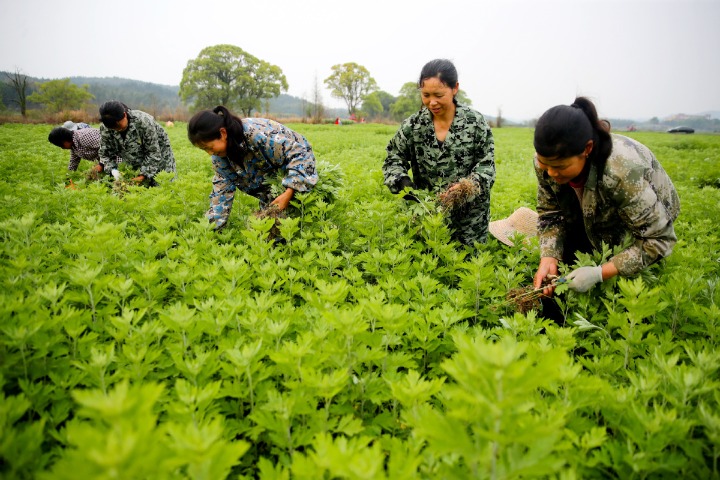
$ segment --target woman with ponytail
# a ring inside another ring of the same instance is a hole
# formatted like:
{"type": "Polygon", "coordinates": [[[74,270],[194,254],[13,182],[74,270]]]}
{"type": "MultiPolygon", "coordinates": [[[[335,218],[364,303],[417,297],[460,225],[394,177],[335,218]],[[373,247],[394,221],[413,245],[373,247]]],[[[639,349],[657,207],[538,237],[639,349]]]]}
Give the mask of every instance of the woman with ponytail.
{"type": "MultiPolygon", "coordinates": [[[[533,281],[537,289],[549,275],[558,275],[558,262],[573,264],[576,252],[600,251],[602,242],[612,247],[621,246],[626,247],[603,265],[577,268],[567,275],[568,287],[582,293],[601,282],[617,275],[632,276],[671,253],[676,240],[673,224],[680,211],[679,198],[670,178],[649,149],[631,138],[610,133],[610,123],[599,119],[594,103],[584,97],[577,97],[572,105],[560,105],[547,110],[539,119],[534,133],[535,166],[538,183],[537,206],[539,216],[538,226],[541,254],[540,264],[533,281]]],[[[550,294],[554,288],[548,286],[544,293],[550,294]]]]}
{"type": "Polygon", "coordinates": [[[272,204],[280,210],[287,208],[295,192],[310,192],[318,180],[312,147],[303,136],[275,121],[261,118],[240,118],[234,115],[223,106],[218,106],[212,110],[203,110],[193,115],[188,124],[188,138],[192,144],[210,154],[214,171],[213,190],[210,196],[210,208],[205,215],[218,231],[226,225],[231,209],[236,188],[259,199],[262,207],[272,204]],[[274,199],[270,187],[265,179],[282,171],[284,177],[281,184],[287,189],[274,199]]]}
{"type": "Polygon", "coordinates": [[[101,143],[99,153],[100,161],[107,173],[112,173],[117,179],[120,175],[117,169],[119,162],[124,162],[138,170],[139,175],[132,179],[136,182],[152,186],[156,184],[154,177],[161,171],[176,172],[176,166],[174,157],[167,134],[163,128],[156,122],[152,116],[142,111],[131,109],[123,103],[115,100],[103,103],[99,110],[102,124],[100,128],[101,143]]]}

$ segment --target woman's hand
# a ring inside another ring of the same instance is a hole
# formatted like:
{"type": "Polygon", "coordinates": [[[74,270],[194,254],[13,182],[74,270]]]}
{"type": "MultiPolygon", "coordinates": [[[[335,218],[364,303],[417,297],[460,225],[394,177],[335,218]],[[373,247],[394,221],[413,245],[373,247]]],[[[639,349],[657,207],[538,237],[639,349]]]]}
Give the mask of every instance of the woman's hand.
{"type": "Polygon", "coordinates": [[[439,200],[443,203],[445,202],[445,198],[447,197],[449,193],[459,187],[459,183],[454,183],[449,186],[446,190],[438,195],[439,200]]]}
{"type": "Polygon", "coordinates": [[[595,285],[603,282],[603,275],[602,266],[587,266],[583,267],[579,267],[567,275],[568,287],[573,290],[579,292],[586,292],[592,288],[595,285]]]}
{"type": "MultiPolygon", "coordinates": [[[[539,267],[535,275],[533,284],[535,289],[541,288],[544,280],[550,275],[557,276],[558,274],[558,259],[551,257],[542,257],[540,261],[539,267]]],[[[555,286],[548,285],[547,287],[543,289],[543,294],[549,296],[554,292],[555,286]]]]}
{"type": "Polygon", "coordinates": [[[281,210],[286,209],[289,205],[290,201],[293,197],[295,192],[292,188],[287,188],[285,192],[284,192],[271,202],[271,205],[275,205],[281,210]]]}
{"type": "Polygon", "coordinates": [[[589,290],[595,285],[611,278],[619,274],[619,272],[613,262],[607,262],[601,266],[589,267],[580,267],[567,275],[568,287],[578,292],[585,292],[589,290]]]}

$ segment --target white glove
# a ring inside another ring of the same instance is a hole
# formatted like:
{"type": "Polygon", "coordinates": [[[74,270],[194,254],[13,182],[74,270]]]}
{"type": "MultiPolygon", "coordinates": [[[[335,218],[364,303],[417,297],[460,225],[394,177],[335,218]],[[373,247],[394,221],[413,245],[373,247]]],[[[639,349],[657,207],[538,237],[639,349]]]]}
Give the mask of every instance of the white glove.
{"type": "Polygon", "coordinates": [[[111,172],[112,176],[117,180],[119,180],[121,177],[121,175],[118,169],[112,169],[111,172]]]}
{"type": "Polygon", "coordinates": [[[568,285],[569,288],[578,292],[586,292],[591,289],[594,285],[602,282],[602,266],[588,267],[582,267],[578,268],[567,275],[568,285]]]}

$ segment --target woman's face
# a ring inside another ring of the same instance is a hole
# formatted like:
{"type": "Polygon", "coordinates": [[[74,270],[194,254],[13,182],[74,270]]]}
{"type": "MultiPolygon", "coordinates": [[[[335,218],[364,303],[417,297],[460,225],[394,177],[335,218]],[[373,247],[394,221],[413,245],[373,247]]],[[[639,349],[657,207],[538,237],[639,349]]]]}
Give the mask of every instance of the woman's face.
{"type": "Polygon", "coordinates": [[[586,162],[586,158],[584,153],[576,156],[561,158],[554,158],[544,157],[536,153],[536,164],[541,170],[546,171],[551,178],[558,184],[566,184],[582,173],[586,162]]]}
{"type": "Polygon", "coordinates": [[[227,132],[225,128],[220,128],[220,138],[215,139],[207,142],[201,143],[196,144],[197,147],[203,150],[210,155],[215,155],[221,157],[227,156],[227,132]]]}
{"type": "Polygon", "coordinates": [[[583,152],[574,156],[560,158],[556,157],[544,157],[536,152],[535,160],[536,164],[541,170],[546,171],[551,178],[558,184],[565,184],[571,181],[580,175],[583,171],[586,165],[588,156],[592,150],[593,146],[593,141],[589,139],[583,152]]]}
{"type": "Polygon", "coordinates": [[[459,88],[458,84],[451,88],[444,84],[437,78],[428,78],[423,81],[420,91],[423,105],[429,109],[433,116],[441,116],[450,111],[454,111],[454,106],[453,99],[459,88]]]}
{"type": "Polygon", "coordinates": [[[551,178],[561,185],[565,184],[578,177],[583,171],[587,162],[587,156],[592,152],[593,144],[593,140],[588,140],[582,153],[578,155],[560,158],[556,157],[544,157],[536,152],[535,155],[535,164],[542,170],[546,171],[551,178]]]}
{"type": "Polygon", "coordinates": [[[124,113],[124,115],[122,119],[118,121],[114,128],[110,128],[113,130],[119,132],[125,131],[128,127],[128,120],[127,113],[124,113]]]}

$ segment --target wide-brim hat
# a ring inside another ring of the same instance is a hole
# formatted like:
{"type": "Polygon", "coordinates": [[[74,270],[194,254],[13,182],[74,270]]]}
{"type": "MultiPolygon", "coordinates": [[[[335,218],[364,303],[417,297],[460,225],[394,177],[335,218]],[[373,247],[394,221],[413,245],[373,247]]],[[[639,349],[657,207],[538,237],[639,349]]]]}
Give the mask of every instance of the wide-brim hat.
{"type": "Polygon", "coordinates": [[[525,207],[520,207],[507,218],[495,221],[489,223],[489,232],[497,239],[501,242],[509,246],[514,246],[514,243],[509,238],[520,233],[526,237],[532,237],[537,235],[537,226],[538,214],[529,208],[525,207]]]}

